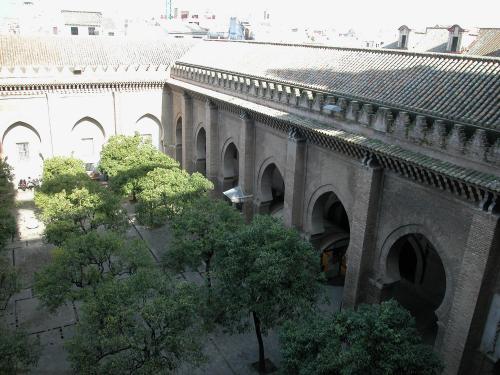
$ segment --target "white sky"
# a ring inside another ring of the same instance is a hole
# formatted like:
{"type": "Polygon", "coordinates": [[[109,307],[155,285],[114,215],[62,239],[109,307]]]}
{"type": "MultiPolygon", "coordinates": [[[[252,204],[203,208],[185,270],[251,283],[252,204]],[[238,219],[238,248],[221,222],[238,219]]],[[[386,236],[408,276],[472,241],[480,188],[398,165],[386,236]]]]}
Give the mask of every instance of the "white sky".
{"type": "MultiPolygon", "coordinates": [[[[262,19],[264,10],[267,9],[271,14],[271,19],[275,24],[279,23],[288,25],[325,27],[340,30],[355,29],[359,31],[366,31],[384,29],[394,29],[405,23],[412,28],[422,28],[426,26],[459,24],[464,27],[500,27],[500,0],[380,0],[376,1],[368,0],[248,0],[173,0],[173,6],[183,10],[195,10],[201,13],[206,10],[211,10],[217,14],[219,18],[235,16],[258,20],[262,19]]],[[[159,16],[165,10],[165,0],[32,0],[44,9],[102,10],[107,15],[123,17],[146,16],[159,16]]],[[[13,4],[23,0],[0,0],[0,16],[14,12],[16,8],[13,4]]]]}

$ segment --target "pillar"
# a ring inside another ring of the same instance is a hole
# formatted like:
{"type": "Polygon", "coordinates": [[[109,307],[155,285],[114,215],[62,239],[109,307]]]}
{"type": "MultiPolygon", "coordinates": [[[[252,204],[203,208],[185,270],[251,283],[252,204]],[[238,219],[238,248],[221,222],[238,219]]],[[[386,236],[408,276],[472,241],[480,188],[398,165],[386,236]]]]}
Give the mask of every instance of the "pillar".
{"type": "Polygon", "coordinates": [[[164,86],[162,94],[162,104],[161,123],[163,130],[163,137],[162,141],[163,151],[169,156],[175,159],[176,156],[175,151],[175,132],[173,115],[173,96],[171,91],[169,87],[164,86]]]}
{"type": "Polygon", "coordinates": [[[497,269],[494,265],[498,262],[499,230],[498,225],[499,217],[489,212],[477,209],[474,213],[470,227],[467,242],[455,288],[454,295],[442,344],[441,354],[445,364],[444,375],[454,375],[458,373],[460,368],[468,340],[479,342],[482,331],[480,327],[485,319],[487,306],[485,306],[484,296],[488,294],[488,286],[496,275],[491,271],[497,269]],[[478,319],[477,315],[482,315],[484,319],[478,319]]]}
{"type": "Polygon", "coordinates": [[[343,301],[343,307],[352,308],[356,306],[363,298],[362,294],[364,286],[368,286],[369,279],[368,270],[373,262],[375,250],[376,221],[379,203],[383,171],[374,157],[367,157],[363,162],[362,167],[358,169],[355,189],[356,193],[352,210],[351,215],[350,231],[351,235],[350,242],[347,254],[347,267],[344,290],[343,301]]]}
{"type": "Polygon", "coordinates": [[[246,112],[242,111],[240,114],[241,124],[242,128],[240,142],[239,165],[239,184],[244,194],[251,196],[243,205],[243,213],[246,219],[250,220],[253,215],[253,195],[254,169],[255,137],[255,126],[254,122],[246,112]]]}
{"type": "Polygon", "coordinates": [[[218,133],[218,108],[212,101],[208,100],[206,101],[205,112],[206,136],[206,169],[207,177],[214,185],[214,189],[216,194],[222,193],[218,178],[217,177],[219,169],[219,156],[218,133]]]}
{"type": "Polygon", "coordinates": [[[284,211],[283,219],[286,226],[295,228],[300,230],[302,225],[301,221],[302,215],[304,195],[305,171],[306,140],[297,129],[292,128],[289,133],[287,145],[285,175],[284,174],[285,184],[284,211]]]}
{"type": "Polygon", "coordinates": [[[184,93],[182,103],[182,161],[183,167],[186,171],[190,173],[194,172],[193,155],[194,144],[193,135],[193,103],[192,98],[188,94],[184,93]]]}

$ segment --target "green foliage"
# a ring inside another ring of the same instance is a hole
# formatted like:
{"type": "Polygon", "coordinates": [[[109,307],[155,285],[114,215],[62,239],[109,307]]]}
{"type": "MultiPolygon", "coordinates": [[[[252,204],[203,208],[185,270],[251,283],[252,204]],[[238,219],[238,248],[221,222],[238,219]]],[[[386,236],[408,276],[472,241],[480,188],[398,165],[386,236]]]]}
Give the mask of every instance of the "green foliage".
{"type": "Polygon", "coordinates": [[[52,262],[40,272],[35,275],[35,290],[42,303],[52,311],[67,301],[85,299],[90,293],[94,293],[101,283],[120,276],[135,273],[138,269],[152,266],[152,261],[147,249],[142,241],[127,239],[113,232],[94,232],[69,238],[61,247],[54,250],[52,262]]]}
{"type": "Polygon", "coordinates": [[[14,189],[12,182],[12,169],[6,162],[0,159],[0,254],[5,247],[8,241],[14,237],[17,231],[17,227],[15,218],[12,214],[11,210],[14,203],[15,196],[14,189]]]}
{"type": "Polygon", "coordinates": [[[12,207],[14,200],[15,191],[14,193],[14,187],[12,183],[13,178],[12,169],[9,164],[4,161],[4,160],[0,158],[0,210],[12,207]]]}
{"type": "Polygon", "coordinates": [[[113,190],[125,195],[133,195],[133,198],[140,190],[139,179],[155,168],[163,168],[165,169],[178,168],[179,164],[173,159],[158,150],[149,142],[145,142],[139,134],[132,136],[119,135],[111,137],[106,145],[102,148],[99,169],[110,177],[110,185],[113,190]]]}
{"type": "Polygon", "coordinates": [[[200,363],[203,358],[200,343],[201,333],[197,316],[199,296],[196,287],[187,283],[176,283],[158,272],[151,271],[137,273],[126,279],[110,281],[101,285],[93,298],[84,304],[82,316],[75,335],[67,344],[70,360],[76,373],[82,374],[172,374],[181,362],[200,363]]]}
{"type": "Polygon", "coordinates": [[[15,235],[17,230],[17,226],[16,221],[14,217],[10,211],[9,208],[0,206],[0,252],[4,249],[8,241],[13,239],[15,235]]]}
{"type": "Polygon", "coordinates": [[[76,233],[86,233],[101,227],[119,231],[125,228],[127,224],[126,216],[122,209],[120,202],[120,198],[107,189],[94,182],[89,179],[83,187],[77,187],[72,190],[67,191],[63,189],[62,191],[54,194],[49,194],[42,192],[37,192],[35,196],[35,202],[37,206],[41,211],[40,217],[46,226],[45,232],[45,236],[48,241],[57,245],[61,244],[70,236],[76,233]]]}
{"type": "Polygon", "coordinates": [[[74,188],[83,186],[91,180],[86,173],[83,161],[72,157],[60,157],[54,157],[44,161],[41,190],[43,193],[50,194],[60,192],[63,190],[71,190],[74,188]]]}
{"type": "Polygon", "coordinates": [[[210,277],[212,259],[217,250],[223,246],[226,237],[243,226],[243,219],[239,212],[226,202],[205,197],[200,197],[187,206],[171,219],[170,223],[174,241],[169,245],[169,250],[163,260],[164,265],[177,271],[183,271],[186,266],[196,270],[204,262],[205,270],[208,286],[211,287],[211,275],[210,277]]]}
{"type": "Polygon", "coordinates": [[[14,190],[12,183],[12,169],[4,160],[0,159],[0,308],[3,308],[12,294],[18,290],[18,281],[16,273],[10,262],[3,252],[9,240],[13,240],[17,230],[16,220],[12,213],[12,209],[15,197],[14,190]]]}
{"type": "Polygon", "coordinates": [[[13,294],[19,290],[19,281],[15,269],[11,266],[10,262],[7,258],[0,254],[0,309],[4,308],[12,294],[13,294]]]}
{"type": "Polygon", "coordinates": [[[41,349],[39,342],[32,337],[21,331],[10,331],[0,324],[0,375],[9,375],[16,374],[37,364],[41,349]]]}
{"type": "Polygon", "coordinates": [[[247,317],[252,313],[259,345],[259,357],[260,369],[264,371],[264,350],[260,332],[266,334],[268,330],[313,308],[319,290],[318,279],[319,275],[318,258],[309,242],[302,239],[296,230],[285,228],[280,221],[269,216],[256,216],[251,223],[227,238],[224,245],[215,258],[215,288],[217,298],[220,302],[224,325],[231,329],[240,331],[249,329],[247,317]]]}
{"type": "Polygon", "coordinates": [[[200,173],[194,173],[190,176],[186,171],[175,168],[171,169],[156,168],[140,179],[140,192],[138,196],[138,203],[137,212],[139,221],[145,225],[154,226],[158,226],[164,224],[168,218],[180,212],[182,208],[194,200],[206,194],[207,191],[213,189],[213,184],[200,173]]]}
{"type": "Polygon", "coordinates": [[[62,175],[75,176],[86,172],[83,161],[72,157],[57,156],[57,157],[50,158],[44,161],[43,170],[42,180],[46,182],[51,180],[62,175]]]}
{"type": "Polygon", "coordinates": [[[333,315],[313,315],[300,320],[286,323],[280,335],[283,358],[282,367],[283,373],[294,375],[362,375],[366,374],[379,375],[407,374],[432,375],[440,374],[443,368],[441,362],[430,346],[424,345],[416,329],[414,320],[409,313],[394,301],[389,301],[378,305],[361,305],[357,311],[345,310],[333,315]]]}
{"type": "Polygon", "coordinates": [[[223,247],[216,258],[216,283],[218,294],[225,302],[227,317],[239,328],[243,318],[254,312],[258,314],[264,332],[288,319],[298,315],[312,306],[316,300],[319,286],[317,282],[319,276],[318,259],[310,243],[302,239],[296,230],[287,228],[277,219],[267,216],[256,215],[251,223],[227,238],[223,247]]]}

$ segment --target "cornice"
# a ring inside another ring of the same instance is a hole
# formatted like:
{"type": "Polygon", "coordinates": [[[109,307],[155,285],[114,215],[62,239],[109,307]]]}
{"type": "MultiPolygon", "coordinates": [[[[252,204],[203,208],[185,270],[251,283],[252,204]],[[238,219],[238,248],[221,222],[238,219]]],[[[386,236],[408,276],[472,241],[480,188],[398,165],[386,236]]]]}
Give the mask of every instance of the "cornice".
{"type": "Polygon", "coordinates": [[[291,108],[295,111],[302,111],[306,117],[310,114],[321,116],[327,121],[331,118],[350,124],[355,124],[361,127],[373,129],[403,142],[432,149],[456,157],[464,158],[473,162],[500,167],[500,130],[493,128],[483,127],[465,122],[453,122],[449,119],[418,111],[413,108],[393,107],[384,102],[370,101],[352,96],[320,90],[315,88],[292,84],[284,81],[264,79],[259,77],[203,67],[178,62],[171,67],[171,77],[182,81],[190,82],[219,91],[230,93],[230,95],[252,97],[291,108]],[[337,110],[333,113],[324,107],[329,103],[337,110]]]}
{"type": "Polygon", "coordinates": [[[170,80],[169,84],[176,86],[186,91],[191,97],[204,101],[209,100],[221,110],[227,111],[238,115],[243,111],[254,120],[271,127],[286,134],[298,134],[308,142],[347,156],[358,161],[368,167],[375,165],[408,179],[453,195],[458,198],[472,203],[484,211],[495,212],[500,208],[500,177],[465,168],[452,163],[432,158],[420,153],[406,150],[401,147],[333,128],[319,122],[276,110],[239,98],[180,81],[170,80]]]}

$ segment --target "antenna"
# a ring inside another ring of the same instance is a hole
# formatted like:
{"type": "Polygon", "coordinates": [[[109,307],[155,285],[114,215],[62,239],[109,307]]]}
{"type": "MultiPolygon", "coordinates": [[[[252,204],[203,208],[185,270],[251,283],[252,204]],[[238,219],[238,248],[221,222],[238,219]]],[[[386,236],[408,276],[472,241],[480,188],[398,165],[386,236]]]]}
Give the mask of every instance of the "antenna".
{"type": "Polygon", "coordinates": [[[172,0],[166,0],[166,10],[165,14],[167,19],[171,19],[173,18],[172,11],[172,0]]]}

